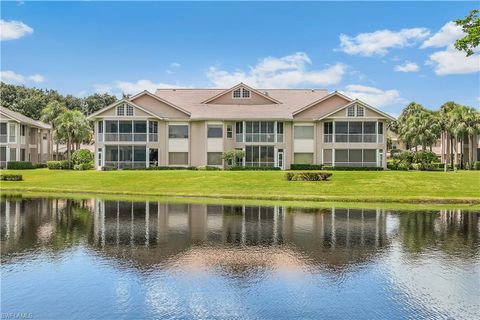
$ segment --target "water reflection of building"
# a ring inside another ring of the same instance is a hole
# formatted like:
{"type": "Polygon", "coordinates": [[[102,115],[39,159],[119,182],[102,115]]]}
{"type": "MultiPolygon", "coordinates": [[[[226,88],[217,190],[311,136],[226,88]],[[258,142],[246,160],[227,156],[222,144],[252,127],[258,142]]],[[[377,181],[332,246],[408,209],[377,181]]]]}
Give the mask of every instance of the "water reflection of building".
{"type": "MultiPolygon", "coordinates": [[[[256,266],[265,267],[294,266],[298,267],[321,266],[331,269],[343,268],[368,262],[388,248],[393,238],[399,238],[408,251],[419,250],[434,245],[441,245],[440,240],[454,239],[460,247],[468,242],[473,248],[478,242],[478,213],[454,211],[438,211],[401,214],[388,213],[380,209],[369,210],[332,208],[328,209],[295,209],[283,207],[236,206],[150,202],[128,202],[95,200],[83,201],[50,199],[22,200],[7,199],[1,202],[1,222],[0,229],[3,253],[15,252],[37,246],[56,247],[61,243],[66,246],[87,242],[94,252],[143,268],[170,263],[185,265],[215,264],[226,269],[243,270],[256,266]]],[[[446,250],[452,247],[450,242],[446,250]]]]}

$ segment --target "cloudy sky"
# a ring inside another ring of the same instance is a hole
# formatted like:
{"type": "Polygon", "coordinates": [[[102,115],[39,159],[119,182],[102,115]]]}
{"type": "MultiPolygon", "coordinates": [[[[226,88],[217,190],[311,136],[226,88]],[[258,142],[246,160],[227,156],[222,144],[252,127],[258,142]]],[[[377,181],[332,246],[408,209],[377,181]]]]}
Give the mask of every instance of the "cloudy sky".
{"type": "Polygon", "coordinates": [[[5,82],[58,90],[62,92],[82,96],[95,92],[131,93],[163,87],[228,87],[242,81],[254,87],[273,88],[323,88],[341,91],[353,97],[358,97],[396,116],[409,101],[415,101],[433,109],[450,100],[479,108],[480,101],[480,57],[478,53],[468,58],[453,48],[454,41],[462,36],[462,31],[450,21],[466,16],[470,10],[479,6],[476,2],[387,2],[271,3],[225,3],[79,2],[45,3],[21,2],[1,2],[1,79],[5,82]]]}

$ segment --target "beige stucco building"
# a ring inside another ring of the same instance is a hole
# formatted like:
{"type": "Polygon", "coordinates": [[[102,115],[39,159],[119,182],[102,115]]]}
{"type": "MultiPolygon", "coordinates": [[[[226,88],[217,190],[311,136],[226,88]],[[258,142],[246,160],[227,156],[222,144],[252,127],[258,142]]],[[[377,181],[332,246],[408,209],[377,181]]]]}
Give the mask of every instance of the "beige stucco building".
{"type": "Polygon", "coordinates": [[[4,169],[9,161],[28,161],[35,164],[42,163],[46,163],[46,161],[51,160],[52,152],[52,147],[51,126],[40,121],[34,120],[19,113],[0,106],[0,167],[4,169]]]}
{"type": "Polygon", "coordinates": [[[325,90],[299,89],[255,89],[241,83],[229,89],[158,89],[155,94],[145,91],[127,99],[123,99],[89,116],[95,127],[95,158],[97,168],[106,167],[123,168],[153,166],[223,166],[222,153],[229,150],[242,149],[246,153],[241,165],[250,166],[275,166],[286,170],[293,164],[322,164],[336,166],[367,166],[386,167],[386,120],[394,120],[391,116],[359,100],[354,100],[338,92],[329,93],[325,90]]]}

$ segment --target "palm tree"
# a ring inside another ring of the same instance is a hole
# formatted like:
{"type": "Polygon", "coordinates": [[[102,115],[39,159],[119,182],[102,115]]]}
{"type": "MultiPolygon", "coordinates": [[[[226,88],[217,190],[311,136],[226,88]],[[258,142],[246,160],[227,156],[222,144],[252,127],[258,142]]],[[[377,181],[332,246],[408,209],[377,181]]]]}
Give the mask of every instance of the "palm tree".
{"type": "Polygon", "coordinates": [[[454,136],[452,124],[452,110],[460,106],[460,105],[452,101],[450,101],[443,104],[440,108],[439,113],[441,130],[444,132],[444,139],[449,141],[450,148],[449,159],[448,159],[453,169],[454,157],[453,151],[454,149],[454,136]]]}
{"type": "Polygon", "coordinates": [[[52,101],[43,108],[41,112],[41,121],[51,124],[53,130],[53,134],[54,140],[56,144],[56,160],[58,160],[59,150],[59,145],[60,141],[59,136],[56,132],[57,126],[57,120],[59,116],[63,113],[67,111],[65,105],[57,101],[52,101]]]}
{"type": "Polygon", "coordinates": [[[71,159],[71,155],[72,145],[75,143],[78,147],[80,143],[88,141],[91,139],[92,131],[87,119],[80,111],[76,110],[70,110],[65,112],[58,117],[58,132],[60,137],[66,142],[67,146],[67,159],[70,160],[71,159]]]}
{"type": "Polygon", "coordinates": [[[467,161],[471,166],[474,161],[473,150],[473,142],[477,134],[480,133],[480,113],[474,108],[470,108],[465,106],[462,113],[463,117],[463,124],[464,132],[468,138],[468,150],[469,148],[468,161],[467,161]]]}

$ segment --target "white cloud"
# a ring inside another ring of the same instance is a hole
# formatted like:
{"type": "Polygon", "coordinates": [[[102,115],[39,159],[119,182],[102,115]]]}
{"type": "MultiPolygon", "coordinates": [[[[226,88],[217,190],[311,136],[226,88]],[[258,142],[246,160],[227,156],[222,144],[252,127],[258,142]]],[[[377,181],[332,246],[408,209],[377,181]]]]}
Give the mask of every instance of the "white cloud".
{"type": "Polygon", "coordinates": [[[135,82],[121,81],[117,81],[113,83],[98,84],[94,85],[95,93],[107,93],[119,96],[123,93],[126,94],[136,94],[142,91],[146,90],[153,93],[159,88],[180,88],[180,86],[172,84],[159,82],[160,83],[155,83],[150,80],[143,79],[135,82]]]}
{"type": "Polygon", "coordinates": [[[307,70],[307,68],[312,62],[306,53],[298,52],[297,53],[279,58],[273,57],[267,57],[262,59],[254,66],[247,71],[240,70],[232,71],[221,70],[216,67],[210,67],[206,74],[208,79],[217,87],[228,87],[243,82],[254,87],[283,88],[295,87],[303,84],[318,85],[332,85],[340,82],[347,68],[344,64],[338,63],[327,67],[321,70],[307,70]]]}
{"type": "Polygon", "coordinates": [[[43,76],[39,74],[35,74],[30,76],[29,75],[28,79],[34,82],[39,83],[43,82],[45,80],[43,76]]]}
{"type": "Polygon", "coordinates": [[[480,71],[480,56],[478,52],[468,57],[466,56],[465,52],[459,51],[454,47],[454,42],[465,35],[461,28],[452,22],[447,22],[438,32],[428,39],[422,44],[421,48],[438,47],[444,47],[444,50],[435,52],[429,55],[429,59],[427,60],[427,64],[433,67],[435,74],[439,75],[462,74],[474,73],[480,71]]]}
{"type": "Polygon", "coordinates": [[[8,21],[1,19],[0,20],[0,40],[11,40],[20,38],[25,35],[33,33],[33,29],[27,25],[20,21],[8,21]]]}
{"type": "Polygon", "coordinates": [[[394,68],[395,71],[400,72],[415,72],[419,70],[419,66],[415,63],[409,61],[405,61],[404,63],[400,65],[396,65],[394,68]]]}
{"type": "Polygon", "coordinates": [[[25,79],[23,75],[21,75],[9,70],[5,71],[0,71],[0,78],[2,82],[13,84],[21,84],[25,83],[25,79]]]}
{"type": "Polygon", "coordinates": [[[460,26],[458,26],[453,22],[448,22],[441,28],[439,32],[436,33],[432,36],[423,42],[420,48],[437,47],[445,47],[450,45],[460,38],[462,38],[465,34],[460,26]]]}
{"type": "Polygon", "coordinates": [[[181,64],[177,62],[173,62],[171,63],[170,64],[170,68],[177,68],[181,67],[181,64]]]}
{"type": "Polygon", "coordinates": [[[400,97],[400,92],[397,90],[383,90],[373,87],[355,84],[351,84],[346,86],[343,92],[346,95],[353,98],[356,98],[369,104],[375,107],[382,107],[399,103],[403,103],[404,99],[400,97]]]}
{"type": "Polygon", "coordinates": [[[370,33],[361,33],[353,37],[348,36],[344,34],[340,34],[340,48],[339,50],[351,55],[360,55],[365,56],[380,55],[384,55],[388,53],[388,49],[395,48],[400,48],[412,45],[418,41],[428,37],[430,33],[428,29],[424,28],[412,28],[408,29],[403,29],[399,31],[384,30],[380,30],[370,33]]]}
{"type": "Polygon", "coordinates": [[[43,76],[39,74],[35,74],[30,76],[26,76],[22,75],[10,70],[6,70],[4,71],[0,71],[0,77],[1,81],[6,83],[13,84],[24,84],[30,81],[32,82],[39,83],[44,81],[44,77],[43,76]]]}
{"type": "Polygon", "coordinates": [[[468,57],[466,56],[465,52],[460,51],[456,50],[453,46],[449,46],[446,50],[442,51],[435,52],[430,55],[427,64],[432,65],[434,69],[435,74],[439,75],[460,74],[465,74],[479,72],[480,70],[480,55],[477,53],[468,57]]]}

